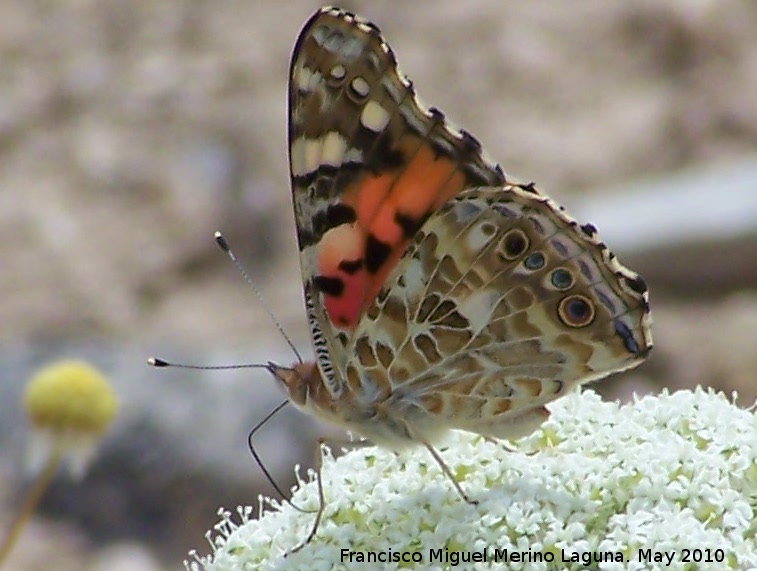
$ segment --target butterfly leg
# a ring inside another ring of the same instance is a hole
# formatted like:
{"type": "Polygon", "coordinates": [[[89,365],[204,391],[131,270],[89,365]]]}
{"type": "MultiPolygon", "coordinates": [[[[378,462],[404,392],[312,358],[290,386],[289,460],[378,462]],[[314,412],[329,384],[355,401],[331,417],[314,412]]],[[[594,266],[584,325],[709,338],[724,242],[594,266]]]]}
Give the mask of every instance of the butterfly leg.
{"type": "Polygon", "coordinates": [[[465,492],[455,478],[450,469],[433,446],[428,442],[422,439],[422,443],[426,448],[451,482],[463,500],[470,505],[478,505],[479,502],[470,498],[465,492]]]}
{"type": "Polygon", "coordinates": [[[538,453],[540,450],[533,450],[527,451],[514,445],[511,440],[500,440],[492,439],[488,438],[487,440],[496,445],[500,447],[509,453],[519,453],[523,454],[527,456],[532,456],[538,453]]]}
{"type": "Polygon", "coordinates": [[[322,480],[323,446],[327,445],[331,448],[334,445],[353,448],[359,448],[372,445],[367,441],[338,440],[322,437],[317,439],[315,460],[316,476],[319,503],[315,519],[310,531],[305,539],[298,545],[286,553],[284,557],[299,551],[312,541],[317,531],[321,521],[325,507],[325,497],[322,480]]]}
{"type": "Polygon", "coordinates": [[[512,444],[512,440],[506,439],[498,439],[484,434],[483,439],[490,444],[498,446],[502,448],[508,452],[517,452],[518,448],[512,444]]]}

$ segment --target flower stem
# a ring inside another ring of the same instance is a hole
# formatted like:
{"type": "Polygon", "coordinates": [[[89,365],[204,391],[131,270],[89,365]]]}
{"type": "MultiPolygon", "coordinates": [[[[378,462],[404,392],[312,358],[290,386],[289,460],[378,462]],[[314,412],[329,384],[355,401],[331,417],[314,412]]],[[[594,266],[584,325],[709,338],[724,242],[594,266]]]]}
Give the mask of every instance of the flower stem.
{"type": "Polygon", "coordinates": [[[60,450],[56,447],[49,457],[43,469],[39,474],[28,493],[20,510],[7,535],[0,546],[0,567],[4,563],[12,548],[15,544],[24,526],[39,504],[44,492],[48,489],[57,468],[61,456],[60,450]]]}

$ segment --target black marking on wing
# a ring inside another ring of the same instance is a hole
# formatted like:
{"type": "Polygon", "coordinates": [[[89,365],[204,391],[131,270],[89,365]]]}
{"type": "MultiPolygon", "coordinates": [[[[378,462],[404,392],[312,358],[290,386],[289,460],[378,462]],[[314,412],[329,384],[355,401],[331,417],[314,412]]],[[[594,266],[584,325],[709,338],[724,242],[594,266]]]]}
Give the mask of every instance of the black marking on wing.
{"type": "Polygon", "coordinates": [[[354,223],[357,219],[356,211],[350,206],[340,203],[329,205],[327,209],[319,211],[314,217],[313,222],[314,233],[322,235],[331,229],[346,224],[354,223]]]}
{"type": "Polygon", "coordinates": [[[385,134],[377,140],[375,146],[365,158],[364,168],[377,175],[386,173],[388,171],[401,168],[405,166],[406,160],[402,152],[399,150],[392,148],[390,138],[385,134]]]}
{"type": "Polygon", "coordinates": [[[345,285],[343,279],[319,275],[312,278],[313,286],[317,292],[319,291],[333,297],[339,297],[343,293],[345,285]]]}
{"type": "Polygon", "coordinates": [[[621,338],[627,350],[634,355],[639,355],[640,351],[639,347],[633,336],[633,333],[625,323],[618,319],[615,319],[615,331],[621,338]]]}
{"type": "Polygon", "coordinates": [[[636,293],[643,294],[648,291],[648,287],[644,279],[641,276],[637,275],[633,278],[626,277],[626,282],[632,290],[633,289],[636,293]]]}
{"type": "Polygon", "coordinates": [[[587,237],[592,238],[597,234],[597,227],[590,223],[587,223],[582,225],[581,224],[580,228],[587,237]]]}
{"type": "Polygon", "coordinates": [[[395,215],[395,221],[402,231],[405,238],[412,238],[423,225],[429,217],[431,213],[426,213],[418,219],[412,217],[412,216],[397,212],[395,215]]]}
{"type": "Polygon", "coordinates": [[[343,260],[339,263],[338,268],[350,275],[354,274],[362,268],[364,263],[363,259],[357,259],[355,260],[343,260]]]}
{"type": "Polygon", "coordinates": [[[365,262],[367,271],[374,275],[377,272],[388,258],[392,250],[390,245],[377,239],[373,234],[369,234],[366,241],[366,251],[365,262]]]}

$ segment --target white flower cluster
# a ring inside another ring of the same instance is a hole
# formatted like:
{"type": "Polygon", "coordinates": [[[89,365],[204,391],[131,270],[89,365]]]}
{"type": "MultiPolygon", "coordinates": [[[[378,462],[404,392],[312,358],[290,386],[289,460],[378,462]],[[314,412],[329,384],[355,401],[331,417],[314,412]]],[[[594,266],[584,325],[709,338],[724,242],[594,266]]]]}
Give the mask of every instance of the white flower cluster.
{"type": "MultiPolygon", "coordinates": [[[[335,460],[324,456],[322,475],[326,499],[324,516],[313,541],[298,552],[283,556],[306,537],[316,516],[262,499],[259,519],[252,519],[252,508],[239,508],[236,523],[229,512],[221,512],[222,520],[208,536],[214,552],[185,564],[190,571],[283,570],[384,569],[581,569],[623,570],[652,569],[740,570],[757,569],[757,414],[732,405],[723,395],[699,390],[642,398],[629,405],[603,402],[593,391],[572,394],[551,405],[552,417],[534,434],[517,442],[515,451],[468,433],[455,433],[436,447],[465,490],[480,503],[476,506],[465,503],[423,447],[396,454],[373,447],[351,451],[335,460]]],[[[313,475],[295,492],[293,501],[302,508],[316,510],[319,502],[313,475]]]]}

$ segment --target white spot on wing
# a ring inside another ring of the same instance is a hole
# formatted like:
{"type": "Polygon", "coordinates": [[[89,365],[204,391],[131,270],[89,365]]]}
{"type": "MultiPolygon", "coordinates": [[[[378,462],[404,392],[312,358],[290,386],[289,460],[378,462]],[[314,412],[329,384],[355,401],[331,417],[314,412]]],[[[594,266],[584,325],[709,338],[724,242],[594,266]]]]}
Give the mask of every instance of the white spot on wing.
{"type": "Polygon", "coordinates": [[[476,224],[467,229],[464,235],[465,242],[470,251],[478,253],[495,237],[493,233],[486,234],[483,230],[482,224],[476,224]]]}
{"type": "Polygon", "coordinates": [[[320,163],[321,157],[321,139],[307,139],[302,137],[297,139],[292,143],[290,155],[291,159],[291,170],[293,176],[299,176],[307,174],[317,169],[320,163]]]}
{"type": "Polygon", "coordinates": [[[473,292],[467,297],[458,303],[458,308],[460,312],[468,318],[474,330],[480,330],[492,320],[492,312],[502,295],[501,292],[483,288],[473,292]]]}
{"type": "Polygon", "coordinates": [[[370,86],[368,82],[363,78],[358,76],[351,81],[350,85],[354,92],[361,97],[366,97],[370,92],[370,86]]]}
{"type": "Polygon", "coordinates": [[[369,101],[364,108],[361,114],[360,120],[363,126],[368,129],[375,132],[381,132],[385,128],[389,121],[389,113],[381,105],[374,101],[369,101]]]}
{"type": "Polygon", "coordinates": [[[335,64],[330,71],[331,77],[335,79],[340,80],[344,78],[346,74],[346,70],[344,66],[340,64],[335,64]]]}
{"type": "Polygon", "coordinates": [[[330,131],[320,138],[308,139],[304,137],[300,137],[293,142],[291,148],[291,175],[296,176],[303,176],[313,172],[323,165],[338,167],[347,162],[354,163],[362,162],[362,152],[358,149],[349,147],[346,139],[338,131],[330,131]]]}
{"type": "Polygon", "coordinates": [[[322,146],[320,164],[338,167],[342,164],[347,148],[347,140],[336,131],[331,131],[324,136],[322,146]]]}
{"type": "Polygon", "coordinates": [[[304,162],[304,138],[297,138],[291,145],[290,150],[291,174],[294,176],[298,176],[306,173],[304,162]]]}
{"type": "Polygon", "coordinates": [[[293,80],[296,87],[302,91],[310,91],[321,82],[322,76],[320,72],[311,69],[303,65],[295,68],[293,75],[293,80]]]}

